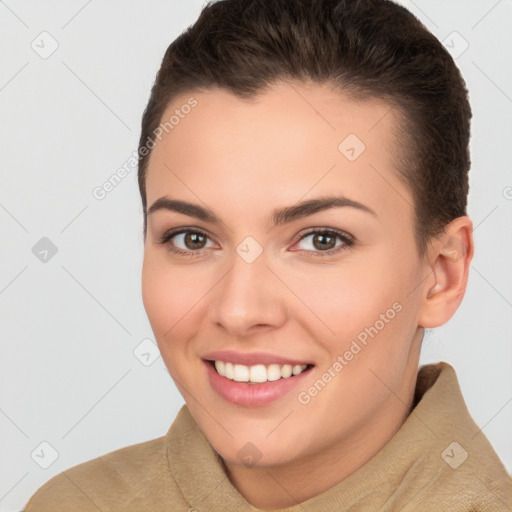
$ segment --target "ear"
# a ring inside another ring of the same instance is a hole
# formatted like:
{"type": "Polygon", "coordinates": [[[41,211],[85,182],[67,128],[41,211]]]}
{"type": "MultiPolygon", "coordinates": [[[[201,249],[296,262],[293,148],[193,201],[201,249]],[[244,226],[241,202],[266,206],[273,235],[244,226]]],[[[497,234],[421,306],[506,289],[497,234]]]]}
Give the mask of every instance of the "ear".
{"type": "Polygon", "coordinates": [[[472,233],[473,229],[472,223],[468,216],[463,216],[455,219],[446,226],[441,236],[432,240],[426,259],[431,275],[425,281],[425,285],[421,291],[419,315],[418,322],[421,327],[428,328],[433,328],[444,324],[452,317],[460,305],[466,289],[470,265],[474,251],[473,237],[472,233]]]}

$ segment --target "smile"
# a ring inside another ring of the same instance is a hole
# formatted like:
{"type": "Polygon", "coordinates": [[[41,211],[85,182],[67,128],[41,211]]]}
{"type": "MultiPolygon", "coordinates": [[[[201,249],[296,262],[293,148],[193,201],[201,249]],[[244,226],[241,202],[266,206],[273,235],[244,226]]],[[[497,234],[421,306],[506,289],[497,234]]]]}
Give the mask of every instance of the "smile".
{"type": "Polygon", "coordinates": [[[256,364],[249,366],[223,361],[217,360],[202,360],[206,369],[208,380],[212,390],[223,399],[235,405],[247,407],[261,407],[285,397],[309,375],[315,366],[311,364],[292,365],[288,364],[256,364]]]}
{"type": "Polygon", "coordinates": [[[280,379],[286,379],[298,375],[308,368],[308,364],[300,365],[296,365],[286,364],[282,365],[276,364],[271,364],[267,366],[263,364],[258,364],[250,366],[217,360],[218,361],[214,361],[214,366],[218,374],[231,380],[239,382],[260,383],[264,383],[270,381],[276,381],[280,379]]]}

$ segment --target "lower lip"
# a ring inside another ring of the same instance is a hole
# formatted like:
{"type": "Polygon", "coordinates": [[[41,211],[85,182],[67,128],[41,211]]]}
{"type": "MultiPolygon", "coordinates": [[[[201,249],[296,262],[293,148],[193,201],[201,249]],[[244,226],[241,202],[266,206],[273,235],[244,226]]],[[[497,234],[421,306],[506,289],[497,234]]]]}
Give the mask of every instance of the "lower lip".
{"type": "Polygon", "coordinates": [[[203,361],[207,368],[209,380],[213,389],[222,397],[226,400],[234,404],[249,407],[256,407],[266,405],[282,397],[295,387],[302,382],[305,377],[310,373],[312,367],[295,376],[287,378],[280,378],[279,380],[256,384],[243,382],[238,382],[227,378],[220,375],[209,362],[203,361]]]}

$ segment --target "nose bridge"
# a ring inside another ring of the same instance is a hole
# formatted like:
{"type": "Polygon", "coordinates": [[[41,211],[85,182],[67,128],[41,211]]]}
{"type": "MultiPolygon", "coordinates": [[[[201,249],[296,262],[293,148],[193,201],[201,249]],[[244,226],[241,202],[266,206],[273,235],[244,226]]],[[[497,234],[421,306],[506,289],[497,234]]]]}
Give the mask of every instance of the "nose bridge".
{"type": "Polygon", "coordinates": [[[214,303],[211,309],[211,318],[213,322],[229,331],[235,336],[245,336],[252,327],[264,325],[276,327],[284,322],[285,318],[284,306],[275,287],[275,279],[272,273],[267,267],[267,258],[263,250],[257,250],[252,241],[248,240],[239,244],[230,262],[230,269],[219,284],[214,303]]]}

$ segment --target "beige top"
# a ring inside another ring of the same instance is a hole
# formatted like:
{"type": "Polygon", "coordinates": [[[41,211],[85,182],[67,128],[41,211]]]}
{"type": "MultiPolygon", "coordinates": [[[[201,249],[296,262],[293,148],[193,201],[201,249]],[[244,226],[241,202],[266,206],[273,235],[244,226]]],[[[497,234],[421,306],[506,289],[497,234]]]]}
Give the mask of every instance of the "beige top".
{"type": "MultiPolygon", "coordinates": [[[[414,409],[402,427],[374,457],[348,478],[321,494],[285,510],[289,512],[339,511],[464,512],[512,511],[512,480],[487,439],[472,419],[464,402],[454,369],[445,362],[421,367],[418,374],[414,409]]],[[[185,404],[164,437],[125,447],[73,467],[53,477],[33,495],[24,510],[30,512],[98,512],[121,511],[126,512],[193,511],[250,512],[260,510],[250,505],[230,482],[221,460],[197,426],[185,404]]]]}

